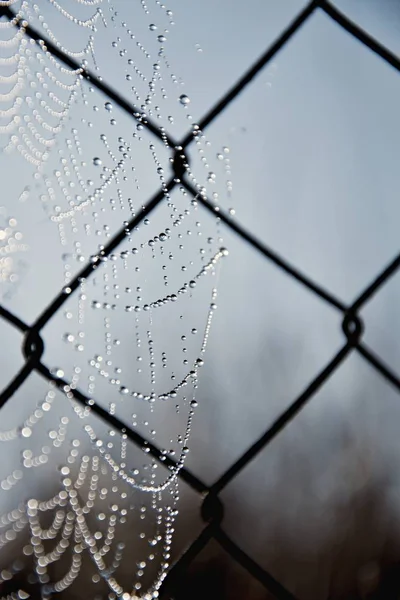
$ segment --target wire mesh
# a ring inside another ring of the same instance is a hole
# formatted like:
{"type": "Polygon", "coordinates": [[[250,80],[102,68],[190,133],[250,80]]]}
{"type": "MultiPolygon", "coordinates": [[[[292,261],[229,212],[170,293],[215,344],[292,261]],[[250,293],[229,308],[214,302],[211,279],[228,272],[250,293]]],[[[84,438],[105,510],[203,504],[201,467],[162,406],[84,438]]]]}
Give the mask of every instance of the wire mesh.
{"type": "MultiPolygon", "coordinates": [[[[228,228],[289,276],[305,287],[322,301],[329,304],[341,313],[345,343],[338,353],[253,445],[209,487],[185,467],[177,475],[203,497],[201,516],[206,525],[190,546],[171,568],[161,591],[173,596],[174,590],[182,575],[211,540],[215,541],[253,577],[257,579],[273,596],[281,600],[294,600],[294,595],[242,550],[223,530],[224,507],[219,497],[220,492],[288,425],[352,352],[356,351],[375,369],[400,392],[400,379],[362,340],[364,325],[359,315],[360,310],[400,267],[400,253],[395,257],[366,288],[350,306],[346,304],[289,263],[223,211],[219,209],[218,216],[228,228]]],[[[123,431],[132,442],[141,448],[146,445],[149,452],[155,459],[170,467],[177,466],[173,459],[162,454],[156,446],[77,389],[70,387],[68,381],[53,374],[42,361],[44,346],[41,331],[79,286],[81,280],[91,276],[100,261],[100,255],[92,258],[68,285],[71,290],[68,296],[62,291],[54,298],[30,326],[0,305],[0,317],[19,330],[23,336],[24,365],[0,394],[0,409],[34,371],[38,373],[81,404],[90,407],[91,411],[118,430],[123,431]]],[[[388,50],[326,0],[313,0],[303,9],[259,59],[219,101],[198,122],[199,130],[205,130],[216,118],[248,85],[251,81],[291,39],[316,11],[322,11],[343,29],[399,72],[400,60],[388,50]]],[[[86,69],[81,75],[107,96],[160,140],[166,141],[174,154],[169,181],[149,199],[141,212],[113,236],[102,252],[102,257],[107,257],[146,216],[161,202],[165,194],[181,184],[207,210],[215,215],[215,206],[194,188],[186,175],[187,161],[185,152],[195,139],[191,130],[180,142],[163,133],[135,107],[86,69]]],[[[44,41],[48,51],[74,70],[81,66],[28,25],[25,33],[38,42],[44,41]]],[[[0,14],[11,20],[15,15],[9,7],[2,7],[0,14]]]]}

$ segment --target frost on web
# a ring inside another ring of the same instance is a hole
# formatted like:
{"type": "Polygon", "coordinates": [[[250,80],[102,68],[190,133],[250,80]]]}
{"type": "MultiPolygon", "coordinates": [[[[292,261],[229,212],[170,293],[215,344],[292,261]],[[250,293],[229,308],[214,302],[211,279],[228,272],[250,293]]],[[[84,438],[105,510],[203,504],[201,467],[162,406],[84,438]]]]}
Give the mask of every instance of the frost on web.
{"type": "MultiPolygon", "coordinates": [[[[40,585],[43,598],[69,589],[80,575],[85,592],[100,598],[156,598],[171,561],[174,526],[179,510],[179,475],[190,450],[190,434],[198,402],[196,396],[212,320],[217,307],[217,286],[220,263],[226,254],[217,219],[199,209],[198,198],[189,196],[172,165],[179,151],[169,134],[169,128],[181,121],[190,129],[206,175],[200,174],[212,187],[217,175],[210,171],[208,141],[190,115],[190,98],[168,60],[168,39],[173,33],[173,13],[157,0],[150,3],[111,3],[100,0],[49,1],[12,0],[0,2],[0,7],[14,10],[0,19],[0,145],[9,202],[2,210],[7,223],[0,222],[0,284],[2,292],[17,279],[14,254],[24,251],[28,261],[30,252],[25,237],[40,248],[40,234],[32,235],[32,222],[38,233],[44,218],[49,238],[57,241],[44,254],[43,264],[30,264],[39,288],[61,293],[58,311],[41,331],[45,344],[44,364],[49,366],[53,381],[49,384],[32,374],[41,393],[31,400],[26,383],[4,409],[0,443],[11,458],[1,468],[0,548],[23,548],[23,560],[9,561],[13,553],[2,552],[0,579],[7,584],[22,571],[29,572],[29,586],[40,585]],[[132,104],[132,116],[102,94],[85,75],[88,70],[109,83],[132,104]],[[45,43],[26,34],[31,26],[77,64],[72,67],[49,51],[45,43]],[[129,425],[144,441],[140,448],[132,443],[119,423],[129,425]],[[23,398],[24,416],[17,423],[12,405],[23,398]],[[160,197],[158,208],[145,216],[147,198],[160,197]],[[93,402],[111,416],[108,424],[93,413],[93,402]],[[80,390],[89,400],[86,406],[75,401],[73,390],[80,390]],[[149,119],[159,128],[158,137],[146,127],[149,119]],[[158,461],[149,450],[152,444],[162,450],[158,461]],[[76,279],[86,264],[92,265],[86,274],[76,279]]],[[[181,154],[182,163],[198,194],[208,194],[181,154]]],[[[24,293],[24,278],[17,293],[24,293]]]]}

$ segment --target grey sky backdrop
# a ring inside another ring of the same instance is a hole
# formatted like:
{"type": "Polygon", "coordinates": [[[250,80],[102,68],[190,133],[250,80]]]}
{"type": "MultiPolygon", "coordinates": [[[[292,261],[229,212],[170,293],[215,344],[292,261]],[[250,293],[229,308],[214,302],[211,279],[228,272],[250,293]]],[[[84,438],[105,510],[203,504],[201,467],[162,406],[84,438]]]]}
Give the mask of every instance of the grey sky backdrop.
{"type": "MultiPolygon", "coordinates": [[[[216,184],[207,184],[207,190],[219,192],[221,206],[235,209],[235,218],[289,261],[349,303],[398,251],[400,169],[398,163],[400,144],[400,76],[321,13],[315,14],[275,59],[205,132],[211,145],[203,147],[210,166],[205,168],[195,147],[190,150],[191,169],[200,183],[211,170],[217,174],[216,184]],[[233,188],[228,196],[223,164],[215,156],[228,146],[233,188]]],[[[400,510],[400,447],[398,433],[400,403],[395,391],[355,355],[351,356],[291,426],[224,490],[226,530],[249,553],[303,598],[326,598],[333,560],[326,548],[333,543],[351,555],[361,530],[366,536],[353,568],[377,554],[389,536],[386,526],[372,516],[359,523],[349,508],[355,495],[380,489],[379,512],[391,520],[391,535],[397,539],[400,510]],[[304,576],[291,581],[287,573],[301,562],[304,576]]],[[[339,314],[314,297],[222,227],[220,231],[231,255],[221,265],[216,312],[198,390],[199,407],[196,413],[187,466],[207,483],[212,483],[302,391],[344,343],[339,314]]],[[[171,26],[159,6],[149,1],[150,16],[129,1],[113,3],[141,42],[156,55],[159,44],[147,24],[159,23],[158,35],[167,27],[165,47],[171,71],[164,71],[168,100],[159,99],[166,129],[178,140],[209,108],[276,37],[306,3],[292,0],[249,0],[244,4],[226,0],[170,1],[175,25],[171,26]],[[177,99],[184,92],[192,101],[186,110],[177,99]]],[[[64,284],[64,263],[74,275],[82,265],[60,256],[73,250],[60,247],[56,226],[45,216],[53,204],[40,201],[41,188],[32,178],[33,169],[16,154],[1,157],[2,202],[9,216],[15,216],[30,251],[21,254],[20,281],[4,304],[30,323],[64,284]]],[[[83,85],[89,103],[73,105],[67,129],[78,123],[89,177],[99,177],[92,157],[108,158],[97,137],[105,130],[116,151],[118,135],[130,140],[136,124],[114,106],[111,115],[104,110],[105,97],[83,85]]],[[[397,372],[399,364],[399,279],[396,275],[362,311],[366,326],[365,341],[397,372]]],[[[400,50],[400,10],[397,1],[344,0],[335,4],[397,54],[400,50]]],[[[66,317],[68,303],[45,330],[45,363],[70,375],[79,358],[61,338],[76,324],[76,301],[73,297],[71,326],[66,317]]],[[[161,163],[167,168],[169,154],[143,130],[141,146],[133,139],[131,155],[141,187],[133,195],[137,208],[156,190],[160,181],[147,146],[154,142],[161,163]]],[[[110,44],[116,33],[99,27],[95,50],[104,79],[136,104],[124,75],[126,60],[110,44]]],[[[85,258],[107,241],[104,225],[115,231],[125,217],[106,208],[93,222],[91,208],[69,239],[80,239],[85,258]],[[92,236],[85,236],[84,223],[92,223],[92,236]]],[[[142,272],[135,275],[134,267],[119,273],[121,285],[142,285],[147,300],[162,295],[161,258],[148,250],[137,260],[142,272]]],[[[48,388],[34,375],[2,410],[2,430],[22,422],[48,388]]],[[[1,321],[2,355],[1,383],[3,387],[22,363],[19,334],[1,321]]],[[[170,353],[172,363],[181,352],[179,316],[174,307],[164,308],[169,316],[154,323],[154,336],[170,353]]],[[[181,515],[178,519],[176,553],[199,527],[198,499],[182,485],[181,515]]],[[[185,329],[204,326],[211,288],[199,285],[190,300],[183,299],[185,329]]],[[[164,405],[150,416],[161,446],[184,421],[164,405]]],[[[127,339],[126,314],[113,325],[125,348],[119,357],[133,388],[143,380],[133,377],[134,339],[127,339]]],[[[82,369],[86,376],[88,359],[103,342],[104,332],[88,306],[82,369]]],[[[96,398],[105,406],[117,401],[121,418],[130,418],[133,407],[100,382],[96,398]]],[[[185,259],[191,272],[198,272],[200,239],[185,241],[185,259]]],[[[9,448],[0,468],[6,473],[18,467],[23,443],[9,448]]],[[[190,229],[199,219],[206,235],[217,235],[210,216],[200,209],[188,218],[190,229]]],[[[167,215],[163,206],[150,219],[150,237],[165,227],[167,215]]],[[[36,470],[30,484],[36,495],[45,483],[50,488],[49,470],[36,470]]],[[[26,496],[22,487],[13,494],[1,492],[2,513],[26,496]]],[[[43,427],[48,431],[64,410],[62,396],[43,427]]],[[[126,242],[131,247],[149,238],[144,226],[126,242]]],[[[55,169],[64,140],[54,148],[47,170],[55,169]]],[[[41,8],[55,28],[61,23],[46,2],[41,8]]],[[[88,303],[101,293],[101,275],[97,285],[88,285],[88,303]]],[[[178,268],[171,270],[171,282],[183,282],[178,268]]],[[[126,196],[132,194],[132,180],[122,184],[126,196]]],[[[188,350],[195,359],[200,335],[188,350]]],[[[80,423],[71,426],[71,435],[80,435],[80,423]]],[[[178,205],[183,211],[185,199],[174,193],[178,205]]],[[[140,421],[137,428],[146,434],[147,429],[140,421]]]]}

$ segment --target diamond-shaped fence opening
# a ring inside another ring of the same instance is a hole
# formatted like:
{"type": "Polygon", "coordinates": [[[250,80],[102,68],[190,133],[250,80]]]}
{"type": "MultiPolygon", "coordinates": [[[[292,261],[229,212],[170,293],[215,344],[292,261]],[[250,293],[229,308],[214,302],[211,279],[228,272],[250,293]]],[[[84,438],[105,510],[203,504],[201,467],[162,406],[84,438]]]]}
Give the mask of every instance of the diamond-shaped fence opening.
{"type": "MultiPolygon", "coordinates": [[[[206,524],[203,530],[171,568],[163,586],[163,591],[172,595],[178,582],[193,561],[212,539],[276,598],[293,600],[294,596],[244,552],[225,532],[223,526],[224,509],[219,494],[296,416],[352,352],[356,352],[373,368],[400,392],[400,379],[363,341],[364,325],[359,312],[400,267],[400,254],[384,268],[350,306],[293,266],[221,209],[217,215],[226,226],[265,258],[338,312],[342,319],[343,345],[334,357],[271,425],[210,487],[184,467],[179,472],[179,477],[203,498],[201,516],[206,524]]],[[[149,454],[165,466],[174,467],[175,461],[162,455],[156,446],[114,415],[110,415],[102,406],[72,386],[64,377],[63,370],[51,371],[42,361],[44,346],[42,331],[45,326],[79,288],[80,280],[90,278],[98,265],[99,257],[92,257],[91,261],[84,265],[69,285],[68,294],[63,290],[44,307],[41,313],[31,325],[26,324],[4,307],[0,307],[0,316],[24,335],[23,352],[26,363],[3,390],[0,396],[0,406],[4,406],[33,371],[52,383],[64,394],[84,406],[90,406],[92,413],[116,430],[124,431],[129,439],[140,448],[147,446],[149,454]]],[[[215,205],[194,187],[187,173],[187,159],[185,154],[194,139],[192,130],[181,140],[174,140],[104,82],[88,71],[83,71],[83,77],[131,117],[139,121],[149,132],[172,150],[173,156],[170,174],[164,186],[145,203],[143,211],[113,235],[105,246],[102,255],[108,257],[126,238],[127,230],[131,231],[159,205],[167,191],[171,191],[178,185],[182,185],[192,198],[196,198],[205,210],[215,215],[215,205]]],[[[322,11],[349,34],[399,72],[400,60],[326,0],[312,0],[260,58],[218,102],[198,122],[199,130],[204,131],[288,42],[316,11],[322,11]]],[[[48,40],[44,40],[48,51],[70,68],[77,69],[79,65],[48,40]]],[[[38,42],[43,39],[41,34],[27,26],[26,34],[38,42]]],[[[14,15],[11,9],[3,6],[0,10],[0,15],[12,19],[14,15]]]]}

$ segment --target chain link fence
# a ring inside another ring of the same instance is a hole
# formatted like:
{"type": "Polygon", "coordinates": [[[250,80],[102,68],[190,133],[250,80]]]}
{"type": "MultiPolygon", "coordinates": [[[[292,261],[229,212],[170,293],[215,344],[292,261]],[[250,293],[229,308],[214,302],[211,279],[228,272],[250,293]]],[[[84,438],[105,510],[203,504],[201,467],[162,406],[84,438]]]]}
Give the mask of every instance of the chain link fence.
{"type": "MultiPolygon", "coordinates": [[[[352,352],[357,352],[375,369],[400,392],[400,380],[362,340],[364,325],[359,315],[360,310],[400,267],[400,254],[382,270],[351,305],[347,305],[287,262],[224,211],[219,209],[218,218],[238,236],[289,276],[341,313],[344,343],[339,352],[265,432],[217,481],[209,487],[185,467],[179,471],[179,477],[203,498],[201,513],[205,526],[200,534],[171,568],[160,592],[173,597],[175,587],[192,562],[211,540],[216,541],[226,553],[279,600],[295,600],[294,595],[242,550],[223,530],[224,507],[219,497],[220,493],[291,421],[352,352]]],[[[42,361],[44,346],[41,331],[68,299],[79,287],[81,280],[91,276],[101,258],[96,256],[68,283],[72,294],[66,295],[61,291],[47,306],[32,325],[28,325],[0,304],[0,316],[20,331],[23,336],[24,365],[0,395],[0,409],[33,372],[37,372],[83,406],[90,406],[91,411],[114,428],[125,433],[130,440],[141,448],[145,445],[152,456],[162,464],[172,468],[177,465],[173,459],[162,454],[156,446],[77,389],[71,388],[66,380],[56,377],[42,361]]],[[[180,142],[162,132],[152,121],[142,117],[142,113],[86,69],[81,75],[141,124],[163,143],[167,142],[173,153],[173,159],[169,181],[144,205],[142,212],[115,234],[102,252],[102,256],[109,256],[126,237],[162,200],[165,194],[180,185],[207,210],[215,215],[215,206],[194,188],[186,175],[187,161],[185,152],[195,139],[191,130],[180,142]]],[[[363,45],[400,72],[400,60],[326,0],[312,0],[260,58],[198,123],[199,129],[204,131],[289,41],[316,11],[322,11],[363,45]]],[[[28,26],[25,33],[38,42],[43,40],[48,51],[73,69],[80,68],[79,64],[64,54],[38,32],[28,26]]],[[[15,15],[9,7],[1,7],[0,14],[11,20],[15,15]]]]}

